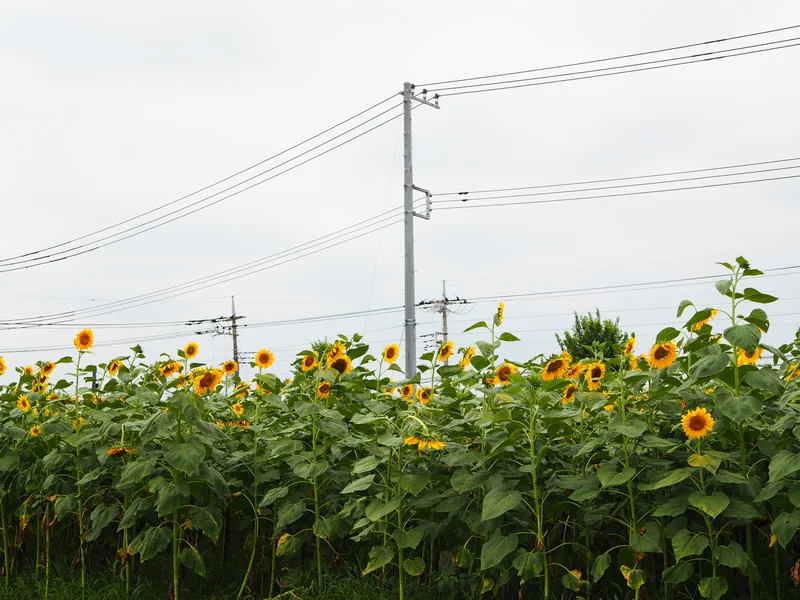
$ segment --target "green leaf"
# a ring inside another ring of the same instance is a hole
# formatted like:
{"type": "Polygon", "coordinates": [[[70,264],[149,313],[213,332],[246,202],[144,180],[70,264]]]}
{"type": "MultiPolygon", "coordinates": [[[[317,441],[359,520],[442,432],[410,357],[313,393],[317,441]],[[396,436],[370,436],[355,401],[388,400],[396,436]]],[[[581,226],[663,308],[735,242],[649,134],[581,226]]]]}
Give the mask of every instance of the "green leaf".
{"type": "Polygon", "coordinates": [[[727,495],[718,491],[709,496],[699,491],[695,491],[689,495],[689,502],[694,506],[713,518],[719,516],[728,506],[730,501],[727,495]]]}
{"type": "Polygon", "coordinates": [[[205,456],[205,447],[201,441],[195,437],[190,437],[186,442],[171,442],[165,445],[167,449],[164,455],[165,460],[174,468],[191,477],[197,473],[199,467],[205,456]]]}
{"type": "Polygon", "coordinates": [[[62,520],[68,516],[72,512],[76,511],[78,505],[77,500],[73,495],[59,495],[54,504],[55,514],[58,519],[62,520]]]}
{"type": "Polygon", "coordinates": [[[430,481],[430,473],[415,473],[413,474],[403,474],[398,479],[398,484],[401,488],[415,496],[419,494],[428,484],[430,481]]]}
{"type": "Polygon", "coordinates": [[[686,496],[673,496],[667,500],[658,504],[653,514],[654,517],[660,517],[667,516],[674,517],[682,515],[688,506],[688,500],[686,496]]]}
{"type": "Polygon", "coordinates": [[[660,331],[657,336],[656,341],[657,344],[663,343],[671,341],[679,336],[681,332],[673,327],[667,327],[660,331]]]}
{"type": "Polygon", "coordinates": [[[156,464],[156,457],[146,459],[140,458],[125,465],[122,470],[120,478],[116,487],[121,488],[133,484],[140,484],[143,480],[154,472],[156,464]]]}
{"type": "Polygon", "coordinates": [[[611,555],[607,552],[596,558],[592,566],[592,574],[591,572],[592,579],[595,583],[599,581],[611,564],[612,560],[611,555]]]}
{"type": "Polygon", "coordinates": [[[749,480],[743,475],[739,473],[735,473],[724,470],[719,470],[714,477],[714,483],[743,484],[749,483],[749,480]]]}
{"type": "Polygon", "coordinates": [[[266,492],[264,496],[259,505],[261,507],[268,506],[276,501],[281,498],[285,497],[288,493],[289,489],[285,487],[274,487],[266,492]]]}
{"type": "Polygon", "coordinates": [[[400,496],[394,496],[388,503],[379,498],[374,498],[366,508],[365,513],[366,517],[372,521],[378,521],[388,514],[397,509],[400,505],[400,496]]]}
{"type": "Polygon", "coordinates": [[[12,471],[18,467],[20,462],[19,452],[10,450],[0,458],[0,472],[8,472],[12,471]]]}
{"type": "Polygon", "coordinates": [[[769,322],[767,313],[762,309],[756,308],[751,311],[749,316],[744,317],[744,320],[758,327],[762,330],[766,332],[769,330],[769,322]]]}
{"type": "Polygon", "coordinates": [[[783,511],[776,516],[770,527],[771,532],[783,548],[786,548],[791,541],[797,531],[798,525],[795,521],[792,514],[783,511]]]}
{"type": "Polygon", "coordinates": [[[451,365],[449,366],[443,366],[438,368],[437,372],[442,379],[455,376],[463,372],[462,366],[458,365],[451,365]]]}
{"type": "Polygon", "coordinates": [[[483,545],[481,555],[481,570],[487,570],[496,566],[510,553],[514,551],[518,545],[518,538],[516,534],[511,534],[503,537],[498,528],[495,534],[483,545]]]}
{"type": "Polygon", "coordinates": [[[713,552],[714,556],[720,564],[733,568],[738,568],[744,570],[748,563],[748,556],[737,542],[732,541],[726,546],[719,545],[714,547],[713,552]]]}
{"type": "Polygon", "coordinates": [[[150,527],[143,531],[134,541],[133,546],[134,552],[138,553],[142,563],[154,557],[166,548],[172,540],[171,534],[169,528],[158,526],[156,527],[150,527]]]}
{"type": "Polygon", "coordinates": [[[636,473],[635,469],[631,467],[625,467],[619,474],[616,470],[616,465],[609,462],[605,462],[600,467],[597,473],[597,475],[601,483],[604,488],[623,484],[630,480],[636,473]]]}
{"type": "Polygon", "coordinates": [[[683,558],[702,554],[704,550],[708,547],[709,541],[706,535],[701,533],[692,533],[687,529],[684,528],[676,534],[672,539],[672,545],[676,560],[680,561],[683,558]]]}
{"type": "Polygon", "coordinates": [[[475,369],[479,371],[485,368],[490,365],[490,361],[486,358],[479,355],[474,355],[470,361],[470,363],[475,369]]]}
{"type": "Polygon", "coordinates": [[[788,492],[788,496],[791,503],[796,507],[800,507],[800,483],[795,483],[789,487],[788,492]]]}
{"type": "Polygon", "coordinates": [[[500,341],[513,342],[520,341],[520,339],[514,335],[508,332],[503,332],[499,337],[500,341]]]}
{"type": "Polygon", "coordinates": [[[474,557],[465,546],[460,546],[453,554],[453,558],[457,567],[462,568],[470,568],[474,561],[474,557]]]}
{"type": "Polygon", "coordinates": [[[369,488],[374,482],[375,474],[369,474],[351,482],[343,489],[341,493],[345,494],[363,491],[369,488]]]}
{"type": "Polygon", "coordinates": [[[698,588],[702,596],[711,600],[718,600],[726,593],[728,588],[727,581],[725,578],[717,576],[718,577],[707,577],[700,580],[698,588]]]}
{"type": "Polygon", "coordinates": [[[301,479],[305,479],[310,481],[326,472],[329,468],[329,464],[327,460],[322,460],[315,463],[303,461],[294,465],[293,470],[296,475],[301,479]]]}
{"type": "Polygon", "coordinates": [[[705,454],[691,454],[687,461],[692,467],[701,467],[713,474],[716,473],[721,463],[721,458],[718,456],[709,452],[705,454]]]}
{"type": "Polygon", "coordinates": [[[800,469],[800,454],[786,450],[782,450],[775,455],[772,459],[769,466],[769,482],[771,483],[792,474],[800,469]]]}
{"type": "Polygon", "coordinates": [[[627,582],[627,586],[632,589],[637,590],[645,583],[645,575],[643,571],[635,568],[631,568],[624,564],[620,566],[620,571],[627,582]]]}
{"type": "Polygon", "coordinates": [[[729,505],[722,514],[726,518],[732,519],[747,520],[757,519],[761,516],[757,509],[747,502],[732,497],[729,505]]]}
{"type": "Polygon", "coordinates": [[[663,581],[669,584],[677,584],[682,583],[691,577],[694,571],[692,563],[688,562],[682,562],[668,568],[663,571],[662,578],[663,581]]]}
{"type": "Polygon", "coordinates": [[[87,538],[88,541],[94,541],[99,537],[103,529],[113,521],[119,515],[119,505],[115,503],[113,504],[100,504],[95,507],[91,514],[90,518],[92,526],[89,534],[87,538]]]}
{"type": "Polygon", "coordinates": [[[374,546],[369,553],[369,561],[365,569],[363,570],[362,575],[365,575],[381,568],[385,566],[391,562],[394,556],[394,547],[374,546]]]}
{"type": "Polygon", "coordinates": [[[470,326],[464,330],[465,333],[476,329],[481,328],[490,329],[486,323],[487,322],[481,321],[470,326]]]}
{"type": "Polygon", "coordinates": [[[611,429],[628,437],[629,438],[636,438],[642,435],[647,429],[647,424],[643,421],[630,418],[624,425],[621,421],[617,421],[611,424],[611,429]]]}
{"type": "Polygon", "coordinates": [[[683,327],[689,331],[694,331],[695,325],[703,321],[710,319],[713,313],[711,308],[708,308],[696,311],[689,320],[685,323],[683,327]]]}
{"type": "Polygon", "coordinates": [[[730,357],[726,354],[721,353],[702,357],[690,368],[690,376],[696,379],[700,379],[716,375],[730,365],[730,357]]]}
{"type": "Polygon", "coordinates": [[[414,549],[418,546],[425,534],[425,527],[417,527],[408,531],[395,531],[393,536],[399,547],[403,548],[414,549]]]}
{"type": "Polygon", "coordinates": [[[646,491],[650,491],[678,484],[688,478],[691,474],[691,469],[682,468],[670,471],[663,477],[653,482],[646,484],[640,484],[640,488],[646,491]]]}
{"type": "Polygon", "coordinates": [[[744,381],[750,385],[760,390],[769,392],[776,395],[781,395],[784,390],[784,386],[778,374],[770,368],[764,368],[757,370],[748,372],[744,377],[744,381]]]}
{"type": "Polygon", "coordinates": [[[278,510],[278,521],[276,525],[276,530],[281,531],[288,525],[298,520],[306,512],[306,506],[304,502],[289,502],[280,506],[278,510]]]}
{"type": "Polygon", "coordinates": [[[216,538],[220,532],[220,524],[221,518],[219,515],[215,515],[212,508],[194,506],[189,509],[188,517],[192,524],[193,528],[200,529],[206,535],[211,538],[216,538]]]}
{"type": "Polygon", "coordinates": [[[200,576],[205,577],[206,573],[204,562],[200,553],[193,546],[186,546],[180,553],[180,562],[185,566],[193,571],[200,576]]]}
{"type": "Polygon", "coordinates": [[[569,571],[562,576],[562,585],[567,588],[574,591],[579,591],[581,582],[573,572],[569,571]]]}
{"type": "Polygon", "coordinates": [[[353,474],[358,474],[363,472],[372,471],[376,467],[382,462],[375,456],[371,455],[358,460],[354,464],[352,470],[353,474]]]}
{"type": "Polygon", "coordinates": [[[424,572],[425,566],[423,559],[421,557],[417,557],[413,559],[405,559],[403,562],[403,570],[410,575],[415,576],[419,576],[424,572]]]}
{"type": "Polygon", "coordinates": [[[784,486],[785,482],[781,480],[774,482],[770,483],[762,488],[758,495],[754,498],[754,502],[760,502],[768,500],[775,496],[784,486]]]}
{"type": "Polygon", "coordinates": [[[524,583],[540,576],[543,571],[545,562],[543,553],[535,551],[520,551],[515,558],[512,565],[517,569],[520,579],[520,583],[524,583]]]}
{"type": "Polygon", "coordinates": [[[680,302],[677,312],[676,318],[680,318],[687,307],[692,306],[694,306],[693,302],[689,300],[684,300],[680,302]]]}
{"type": "Polygon", "coordinates": [[[640,530],[630,535],[629,546],[634,550],[638,552],[655,553],[659,553],[663,550],[661,544],[663,531],[660,524],[655,521],[648,521],[641,526],[640,530]]]}
{"type": "Polygon", "coordinates": [[[718,399],[717,405],[725,416],[735,423],[739,424],[760,414],[762,407],[761,403],[758,399],[748,395],[737,397],[729,395],[724,395],[718,399]]]}
{"type": "Polygon", "coordinates": [[[522,494],[518,491],[506,491],[495,487],[486,495],[483,502],[482,521],[487,521],[502,515],[517,506],[522,500],[522,494]]]}
{"type": "Polygon", "coordinates": [[[763,304],[768,304],[774,302],[778,300],[778,298],[774,296],[760,292],[753,288],[746,288],[744,291],[744,299],[751,302],[763,304]]]}
{"type": "Polygon", "coordinates": [[[746,350],[750,355],[754,352],[760,340],[761,333],[758,327],[749,323],[744,325],[735,325],[724,330],[723,337],[732,345],[746,350]]]}
{"type": "Polygon", "coordinates": [[[459,469],[451,476],[450,481],[452,487],[458,492],[462,494],[473,490],[477,488],[487,480],[490,474],[488,471],[479,471],[474,473],[467,469],[459,469]]]}
{"type": "Polygon", "coordinates": [[[724,280],[720,280],[715,283],[715,286],[717,290],[721,295],[728,296],[730,292],[732,286],[732,282],[729,278],[724,280]]]}

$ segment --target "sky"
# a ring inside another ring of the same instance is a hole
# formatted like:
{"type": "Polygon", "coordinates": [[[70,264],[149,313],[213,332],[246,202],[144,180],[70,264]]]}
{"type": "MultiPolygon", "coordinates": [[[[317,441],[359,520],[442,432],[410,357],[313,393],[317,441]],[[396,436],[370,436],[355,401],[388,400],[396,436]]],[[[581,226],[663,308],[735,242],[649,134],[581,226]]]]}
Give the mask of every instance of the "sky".
{"type": "MultiPolygon", "coordinates": [[[[0,196],[3,218],[0,259],[62,243],[171,202],[285,150],[401,90],[404,80],[419,84],[526,70],[682,45],[800,24],[800,4],[790,1],[559,2],[290,2],[6,2],[0,3],[0,196]]],[[[571,327],[573,311],[599,311],[637,335],[639,352],[647,351],[660,328],[680,324],[675,307],[686,297],[701,306],[724,306],[711,279],[625,289],[612,286],[725,274],[715,262],[745,255],[756,268],[771,269],[798,264],[798,179],[627,197],[469,209],[469,203],[437,204],[436,194],[596,180],[794,158],[800,126],[797,116],[800,46],[722,60],[535,87],[441,97],[439,111],[423,105],[413,111],[414,183],[434,193],[431,220],[415,220],[416,300],[439,298],[445,280],[449,297],[481,300],[459,307],[448,325],[458,348],[486,337],[463,329],[476,321],[492,319],[498,299],[506,299],[504,328],[522,339],[502,349],[513,360],[559,351],[553,334],[571,327]]],[[[202,278],[303,244],[402,205],[403,200],[403,126],[399,118],[265,183],[166,225],[71,259],[0,274],[0,320],[14,320],[96,307],[202,278]]],[[[403,312],[270,326],[256,324],[402,306],[404,289],[402,225],[397,224],[284,264],[195,292],[50,327],[0,329],[0,354],[12,368],[76,353],[68,349],[80,325],[94,325],[97,362],[127,354],[132,339],[140,339],[153,360],[194,340],[200,344],[200,360],[215,365],[233,356],[230,335],[197,335],[210,327],[181,322],[231,315],[231,295],[241,319],[239,349],[246,353],[268,348],[276,352],[275,373],[288,376],[291,361],[314,340],[359,332],[378,350],[402,337],[403,312]]],[[[755,286],[782,299],[766,307],[773,318],[766,342],[776,345],[792,340],[800,320],[800,269],[770,272],[755,286]]],[[[419,353],[442,328],[439,315],[418,310],[419,353]]],[[[211,189],[210,194],[294,156],[291,152],[211,189]]],[[[763,41],[800,37],[797,28],[768,36],[763,41]]],[[[761,37],[730,42],[729,47],[760,43],[761,37]]],[[[798,172],[788,170],[751,177],[775,177],[798,172]]],[[[397,108],[354,134],[397,114],[397,108]]],[[[398,96],[361,120],[400,101],[398,96]]],[[[169,212],[203,196],[174,203],[169,212]]]]}

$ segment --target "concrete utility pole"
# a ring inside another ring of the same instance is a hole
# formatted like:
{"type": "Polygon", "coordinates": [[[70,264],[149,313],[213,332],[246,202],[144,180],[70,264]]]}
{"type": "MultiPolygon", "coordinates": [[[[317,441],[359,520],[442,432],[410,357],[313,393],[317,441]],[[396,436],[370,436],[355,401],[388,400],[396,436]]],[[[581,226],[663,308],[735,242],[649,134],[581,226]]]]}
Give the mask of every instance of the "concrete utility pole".
{"type": "MultiPolygon", "coordinates": [[[[215,334],[227,335],[232,335],[233,345],[233,358],[237,364],[237,368],[240,358],[238,348],[238,330],[237,321],[246,318],[245,316],[236,314],[234,297],[232,294],[231,299],[231,316],[218,319],[219,322],[231,322],[230,326],[217,327],[215,330],[215,334]]],[[[239,373],[238,367],[235,375],[239,373]]]]}
{"type": "Polygon", "coordinates": [[[438,109],[438,94],[434,96],[434,102],[427,101],[427,92],[423,89],[423,97],[414,96],[414,86],[409,82],[404,82],[403,91],[404,159],[404,239],[405,257],[404,261],[405,279],[405,371],[406,377],[412,377],[416,372],[416,320],[414,254],[414,216],[430,219],[430,191],[414,186],[413,173],[412,150],[412,128],[411,113],[413,100],[438,109]],[[414,203],[413,194],[415,190],[425,193],[426,199],[426,214],[419,214],[414,211],[414,203]]]}
{"type": "MultiPolygon", "coordinates": [[[[460,298],[448,299],[446,291],[446,281],[443,281],[442,292],[442,298],[438,300],[420,302],[419,305],[423,310],[427,310],[434,313],[440,313],[442,316],[442,330],[443,342],[447,344],[448,338],[448,313],[453,312],[458,312],[457,309],[449,308],[454,305],[467,306],[468,301],[460,298]]],[[[436,338],[434,333],[434,342],[436,342],[436,338]]],[[[448,360],[445,364],[449,364],[448,360]]]]}

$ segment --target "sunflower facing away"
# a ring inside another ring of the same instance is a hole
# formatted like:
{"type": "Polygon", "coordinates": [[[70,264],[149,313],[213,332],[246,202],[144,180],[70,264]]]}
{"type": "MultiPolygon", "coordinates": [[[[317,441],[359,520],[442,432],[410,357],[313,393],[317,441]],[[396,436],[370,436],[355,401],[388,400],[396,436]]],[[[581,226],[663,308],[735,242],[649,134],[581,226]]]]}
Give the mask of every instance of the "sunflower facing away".
{"type": "Polygon", "coordinates": [[[423,404],[429,404],[433,394],[431,387],[419,387],[416,393],[417,399],[423,404]]]}
{"type": "Polygon", "coordinates": [[[737,366],[750,365],[755,365],[764,350],[760,347],[757,347],[752,354],[748,353],[743,349],[739,349],[737,356],[737,366]]]}
{"type": "Polygon", "coordinates": [[[648,357],[649,364],[653,367],[661,369],[668,367],[676,361],[678,353],[678,347],[672,342],[667,342],[663,343],[658,343],[653,346],[648,357]]]}
{"type": "Polygon", "coordinates": [[[504,303],[500,302],[496,313],[494,319],[494,321],[497,326],[501,326],[503,322],[504,314],[504,303]]]}
{"type": "Polygon", "coordinates": [[[447,445],[442,441],[433,436],[420,434],[421,435],[413,435],[403,439],[406,445],[412,446],[416,445],[420,451],[429,448],[432,450],[441,450],[447,445]]]}
{"type": "Polygon", "coordinates": [[[454,345],[453,341],[447,341],[439,349],[437,358],[439,362],[445,362],[452,356],[453,352],[454,345]]]}
{"type": "Polygon", "coordinates": [[[717,316],[718,312],[716,309],[712,309],[709,317],[708,318],[698,322],[694,326],[694,330],[699,331],[712,320],[717,316]]]}
{"type": "Polygon", "coordinates": [[[572,402],[575,398],[575,394],[578,388],[578,386],[574,384],[569,384],[562,394],[561,400],[563,405],[566,405],[572,402]]]}
{"type": "Polygon", "coordinates": [[[587,383],[588,390],[597,390],[601,387],[603,378],[607,367],[601,362],[594,362],[587,366],[584,372],[584,377],[587,383]]]}
{"type": "Polygon", "coordinates": [[[413,402],[414,386],[411,384],[406,384],[401,387],[400,394],[403,399],[411,404],[413,402]]]}
{"type": "Polygon", "coordinates": [[[326,381],[321,381],[317,388],[317,392],[318,396],[322,399],[327,399],[330,393],[331,388],[331,384],[326,381]]]}
{"type": "Polygon", "coordinates": [[[395,363],[399,356],[400,349],[398,344],[392,344],[384,348],[383,353],[383,361],[389,364],[395,363]]]}
{"type": "Polygon", "coordinates": [[[222,379],[223,375],[221,371],[217,369],[206,369],[197,376],[194,380],[194,386],[197,393],[202,394],[213,390],[218,386],[222,379]]]}
{"type": "Polygon", "coordinates": [[[308,354],[303,357],[301,368],[303,372],[307,372],[317,367],[319,363],[315,354],[308,354]]]}
{"type": "Polygon", "coordinates": [[[159,366],[159,371],[161,375],[168,378],[177,373],[181,368],[181,364],[176,361],[171,361],[159,366]]]}
{"type": "Polygon", "coordinates": [[[183,350],[184,356],[188,359],[195,358],[199,351],[199,345],[195,342],[191,342],[185,346],[183,350]]]}
{"type": "Polygon", "coordinates": [[[462,359],[459,364],[464,371],[470,366],[472,358],[475,356],[476,350],[475,346],[470,346],[465,352],[462,359]]]}
{"type": "Polygon", "coordinates": [[[114,359],[108,363],[106,370],[111,377],[115,377],[119,371],[122,366],[122,361],[114,359]]]}
{"type": "Polygon", "coordinates": [[[92,348],[94,341],[94,335],[92,329],[83,329],[76,335],[73,341],[76,348],[80,351],[86,351],[92,348]]]}
{"type": "Polygon", "coordinates": [[[258,368],[263,369],[269,368],[274,362],[274,354],[270,350],[266,349],[261,349],[256,353],[255,358],[255,363],[258,368]]]}
{"type": "Polygon", "coordinates": [[[52,362],[47,362],[42,365],[41,370],[41,371],[44,375],[49,377],[56,367],[56,364],[52,362]]]}
{"type": "Polygon", "coordinates": [[[705,437],[713,428],[714,424],[714,420],[710,413],[704,408],[697,408],[693,411],[690,411],[683,415],[681,422],[685,435],[690,439],[699,439],[705,437]]]}
{"type": "Polygon", "coordinates": [[[39,425],[35,425],[30,428],[29,432],[32,437],[37,437],[41,434],[41,429],[39,425]]]}
{"type": "Polygon", "coordinates": [[[352,361],[348,356],[343,354],[332,358],[328,357],[328,367],[335,370],[341,374],[348,374],[352,372],[352,361]]]}
{"type": "Polygon", "coordinates": [[[506,362],[497,369],[496,376],[497,381],[503,386],[507,386],[511,383],[509,379],[510,375],[518,373],[518,368],[514,365],[510,363],[506,362]]]}
{"type": "Polygon", "coordinates": [[[227,376],[231,376],[235,374],[239,370],[238,363],[234,360],[228,360],[223,363],[222,366],[223,373],[227,376]]]}
{"type": "Polygon", "coordinates": [[[634,350],[636,340],[635,337],[630,337],[625,344],[623,350],[623,355],[631,355],[634,350]]]}
{"type": "Polygon", "coordinates": [[[545,365],[542,371],[542,376],[543,380],[548,381],[562,377],[569,368],[570,362],[567,357],[562,355],[548,361],[545,365]]]}

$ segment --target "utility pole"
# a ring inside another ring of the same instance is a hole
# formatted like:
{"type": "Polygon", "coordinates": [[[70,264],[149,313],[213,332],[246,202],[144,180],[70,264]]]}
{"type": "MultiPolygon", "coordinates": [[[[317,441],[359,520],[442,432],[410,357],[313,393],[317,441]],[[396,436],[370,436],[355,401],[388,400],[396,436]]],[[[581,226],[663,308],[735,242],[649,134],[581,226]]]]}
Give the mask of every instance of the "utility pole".
{"type": "Polygon", "coordinates": [[[237,364],[237,370],[235,374],[239,373],[238,365],[240,357],[238,350],[238,328],[237,321],[246,318],[245,316],[236,314],[234,297],[232,294],[231,299],[231,316],[217,319],[213,322],[230,322],[231,326],[215,326],[215,334],[222,335],[231,335],[233,342],[233,358],[237,364]]]}
{"type": "Polygon", "coordinates": [[[405,253],[404,260],[405,282],[405,342],[406,346],[405,359],[405,376],[411,378],[416,372],[416,320],[414,254],[414,216],[430,219],[430,191],[414,186],[412,152],[412,125],[411,114],[413,101],[439,109],[438,102],[438,94],[434,96],[435,103],[427,100],[425,89],[422,97],[414,96],[414,86],[409,82],[405,82],[403,86],[403,102],[404,150],[404,245],[405,253]],[[419,214],[414,211],[414,203],[413,194],[415,190],[425,193],[426,197],[426,214],[419,214]]]}
{"type": "MultiPolygon", "coordinates": [[[[440,313],[442,316],[442,330],[443,342],[447,344],[448,338],[448,313],[453,312],[459,312],[464,309],[452,309],[451,307],[455,305],[464,307],[470,303],[466,300],[458,297],[454,299],[448,299],[446,291],[446,281],[442,281],[442,297],[440,300],[422,301],[418,304],[423,310],[427,310],[434,313],[440,313]]],[[[435,333],[434,336],[434,341],[436,341],[435,333]]],[[[447,360],[446,364],[450,363],[447,360]]]]}

